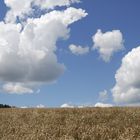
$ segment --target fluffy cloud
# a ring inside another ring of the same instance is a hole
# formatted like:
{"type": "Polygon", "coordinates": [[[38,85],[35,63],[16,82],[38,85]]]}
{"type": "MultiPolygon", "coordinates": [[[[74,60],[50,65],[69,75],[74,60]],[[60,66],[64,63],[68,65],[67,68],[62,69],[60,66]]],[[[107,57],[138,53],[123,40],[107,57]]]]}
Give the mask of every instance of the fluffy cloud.
{"type": "Polygon", "coordinates": [[[29,108],[46,108],[46,106],[42,104],[40,104],[36,106],[21,106],[20,108],[24,109],[29,108]]]}
{"type": "Polygon", "coordinates": [[[89,47],[75,46],[77,45],[71,44],[69,47],[69,49],[72,53],[76,55],[80,55],[87,54],[89,51],[89,47]]]}
{"type": "Polygon", "coordinates": [[[7,13],[5,19],[7,22],[15,22],[17,17],[23,18],[26,13],[31,14],[32,11],[31,4],[33,0],[21,0],[23,1],[15,0],[4,0],[5,3],[7,7],[11,8],[10,9],[7,13]]]}
{"type": "Polygon", "coordinates": [[[64,104],[63,104],[59,107],[64,108],[74,108],[74,106],[72,105],[70,105],[66,103],[64,104]]]}
{"type": "Polygon", "coordinates": [[[22,106],[19,108],[24,109],[29,108],[26,106],[22,106]]]}
{"type": "MultiPolygon", "coordinates": [[[[32,24],[30,23],[26,25],[22,32],[17,31],[17,27],[15,26],[9,29],[11,25],[11,24],[6,25],[2,24],[3,29],[0,30],[0,35],[1,40],[0,49],[1,49],[0,54],[0,80],[3,82],[18,82],[25,83],[28,85],[32,83],[50,83],[55,82],[56,79],[63,73],[65,69],[65,65],[57,63],[57,58],[55,54],[56,46],[56,42],[59,38],[63,38],[67,37],[69,30],[61,23],[57,21],[54,21],[47,24],[32,24]]],[[[2,88],[5,89],[7,88],[2,88]]]]}
{"type": "Polygon", "coordinates": [[[10,9],[7,13],[5,20],[8,22],[14,22],[18,19],[23,19],[30,15],[34,13],[35,11],[34,7],[38,8],[39,10],[43,9],[42,10],[54,9],[57,6],[61,7],[62,6],[69,6],[73,3],[78,3],[81,1],[77,0],[21,0],[23,1],[17,0],[4,0],[5,3],[7,7],[11,8],[10,9]]]}
{"type": "Polygon", "coordinates": [[[111,104],[97,103],[96,102],[95,107],[113,107],[113,105],[111,104]]]}
{"type": "MultiPolygon", "coordinates": [[[[64,72],[65,68],[64,64],[58,63],[57,57],[55,53],[57,49],[56,43],[61,39],[66,40],[69,36],[70,32],[69,25],[81,19],[88,14],[83,10],[70,7],[63,11],[58,11],[54,10],[45,14],[38,18],[29,18],[23,23],[25,24],[9,22],[5,23],[4,21],[0,22],[0,80],[3,85],[3,91],[11,93],[17,93],[21,94],[26,92],[30,93],[34,92],[32,88],[36,85],[54,83],[59,77],[64,72]]],[[[16,6],[15,2],[18,0],[5,0],[6,3],[10,5],[16,6]]],[[[24,0],[25,4],[28,8],[29,1],[24,0]]],[[[19,14],[25,12],[22,12],[22,8],[19,8],[19,14]]],[[[70,3],[75,1],[69,1],[70,3]]]]}
{"type": "Polygon", "coordinates": [[[67,26],[87,16],[88,14],[85,12],[86,11],[80,8],[78,9],[71,7],[67,8],[66,10],[62,11],[58,11],[54,10],[46,14],[41,16],[40,18],[32,19],[32,18],[28,20],[28,22],[32,22],[36,24],[45,23],[43,22],[47,23],[51,21],[58,21],[65,25],[66,26],[67,26]]]}
{"type": "Polygon", "coordinates": [[[108,94],[107,90],[103,90],[105,91],[101,91],[99,94],[99,99],[102,101],[104,101],[108,99],[108,94]]]}
{"type": "Polygon", "coordinates": [[[43,9],[52,9],[57,6],[61,7],[62,6],[69,6],[74,3],[78,3],[81,1],[79,0],[34,0],[34,4],[37,5],[38,5],[43,9]]]}
{"type": "Polygon", "coordinates": [[[120,30],[115,30],[109,31],[105,33],[104,33],[100,30],[98,30],[96,34],[92,37],[94,43],[93,50],[96,49],[97,49],[99,53],[101,58],[106,62],[110,61],[112,55],[116,52],[120,51],[120,50],[124,49],[124,45],[123,44],[124,42],[122,32],[121,34],[120,30]]]}
{"type": "Polygon", "coordinates": [[[116,83],[113,89],[112,89],[114,100],[114,101],[118,103],[129,104],[136,104],[140,102],[140,46],[138,47],[133,49],[122,59],[122,63],[120,68],[117,71],[115,76],[116,82],[116,83]]]}
{"type": "Polygon", "coordinates": [[[33,90],[27,87],[24,87],[23,85],[16,83],[17,84],[12,83],[8,83],[4,85],[3,88],[4,91],[11,94],[16,94],[14,93],[18,94],[31,93],[33,93],[33,90]]]}
{"type": "Polygon", "coordinates": [[[41,104],[40,104],[35,107],[37,108],[45,108],[45,106],[41,104]]]}

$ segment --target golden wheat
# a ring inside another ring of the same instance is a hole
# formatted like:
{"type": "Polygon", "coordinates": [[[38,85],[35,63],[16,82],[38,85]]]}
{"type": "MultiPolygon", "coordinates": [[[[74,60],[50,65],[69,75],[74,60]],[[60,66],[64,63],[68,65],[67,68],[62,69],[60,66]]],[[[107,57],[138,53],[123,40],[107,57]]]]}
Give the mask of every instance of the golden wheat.
{"type": "Polygon", "coordinates": [[[0,109],[0,140],[140,140],[140,108],[88,108],[78,109],[73,109],[0,109]]]}

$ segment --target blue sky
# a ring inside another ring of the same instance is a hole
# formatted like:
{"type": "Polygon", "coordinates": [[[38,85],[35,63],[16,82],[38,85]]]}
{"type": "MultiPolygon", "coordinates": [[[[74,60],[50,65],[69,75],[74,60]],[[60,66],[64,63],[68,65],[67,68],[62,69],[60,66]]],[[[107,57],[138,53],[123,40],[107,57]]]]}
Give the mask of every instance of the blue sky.
{"type": "MultiPolygon", "coordinates": [[[[56,54],[58,62],[65,65],[66,69],[62,75],[57,78],[56,82],[51,84],[42,84],[34,88],[34,93],[28,94],[9,94],[5,92],[1,89],[0,98],[0,103],[8,104],[16,106],[35,106],[39,104],[42,104],[48,107],[58,107],[65,103],[75,105],[93,105],[97,103],[97,102],[101,102],[115,105],[118,104],[123,104],[123,102],[118,103],[114,102],[114,98],[112,96],[113,93],[110,90],[114,87],[116,83],[115,76],[116,72],[121,66],[122,58],[129,52],[131,52],[132,48],[138,47],[140,43],[139,41],[140,31],[139,27],[140,25],[140,15],[139,17],[140,10],[139,6],[140,2],[139,0],[105,0],[81,0],[81,3],[76,3],[71,5],[70,7],[81,8],[88,14],[87,16],[69,26],[70,30],[70,37],[66,40],[61,40],[57,41],[57,48],[56,54]],[[94,44],[92,38],[96,34],[98,29],[101,29],[103,33],[110,32],[114,30],[118,30],[122,33],[123,37],[124,43],[123,42],[124,49],[121,50],[114,53],[109,62],[105,62],[100,56],[98,50],[91,50],[94,44]],[[69,44],[79,45],[85,47],[89,47],[90,51],[83,55],[76,55],[72,53],[69,49],[69,44]],[[104,101],[100,100],[99,93],[105,90],[107,90],[108,98],[104,101]],[[38,88],[40,91],[39,93],[35,93],[38,88]]],[[[7,10],[6,6],[2,0],[0,2],[0,18],[1,22],[3,21],[7,10]]],[[[6,83],[1,77],[1,84],[6,83]]],[[[66,9],[66,7],[60,7],[59,10],[66,9]]],[[[135,103],[139,103],[139,99],[138,101],[135,103]]],[[[0,67],[1,70],[1,64],[0,67]]]]}

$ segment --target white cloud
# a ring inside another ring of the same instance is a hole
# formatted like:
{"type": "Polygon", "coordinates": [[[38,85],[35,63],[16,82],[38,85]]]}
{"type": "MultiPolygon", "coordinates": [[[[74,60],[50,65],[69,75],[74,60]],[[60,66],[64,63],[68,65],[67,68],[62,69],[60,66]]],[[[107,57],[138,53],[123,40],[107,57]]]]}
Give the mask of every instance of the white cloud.
{"type": "Polygon", "coordinates": [[[41,104],[40,104],[35,107],[39,108],[45,108],[45,106],[41,104]]]}
{"type": "Polygon", "coordinates": [[[29,108],[46,108],[46,106],[42,104],[40,104],[36,106],[21,106],[20,108],[24,109],[29,108]]]}
{"type": "Polygon", "coordinates": [[[53,9],[57,6],[61,7],[62,6],[69,6],[74,3],[78,3],[81,1],[79,0],[34,0],[34,4],[37,5],[38,5],[43,9],[53,9]]]}
{"type": "Polygon", "coordinates": [[[64,104],[63,104],[59,107],[64,108],[74,108],[74,106],[72,105],[70,105],[66,103],[64,104]]]}
{"type": "Polygon", "coordinates": [[[87,106],[82,105],[80,105],[76,107],[80,108],[85,108],[87,106]]]}
{"type": "Polygon", "coordinates": [[[77,45],[71,44],[69,47],[69,49],[73,54],[78,55],[83,55],[88,53],[89,51],[89,47],[75,46],[77,45]]]}
{"type": "Polygon", "coordinates": [[[15,22],[18,16],[20,18],[24,18],[25,14],[29,14],[28,15],[32,13],[32,9],[31,5],[33,1],[34,0],[21,0],[23,1],[19,0],[4,0],[5,3],[7,7],[11,8],[10,9],[7,13],[5,19],[7,22],[15,22]]]}
{"type": "Polygon", "coordinates": [[[25,109],[29,107],[26,106],[22,106],[19,108],[25,109]]]}
{"type": "Polygon", "coordinates": [[[113,105],[111,104],[97,103],[96,102],[95,107],[113,107],[113,105]]]}
{"type": "Polygon", "coordinates": [[[36,24],[28,23],[25,27],[22,32],[18,31],[17,26],[14,26],[10,24],[6,24],[2,23],[0,25],[0,37],[2,41],[7,43],[3,44],[0,44],[0,80],[3,82],[10,82],[23,83],[30,84],[35,83],[33,84],[40,83],[38,84],[45,83],[50,83],[55,82],[58,77],[64,72],[65,68],[66,67],[62,64],[57,63],[57,56],[55,55],[56,45],[56,41],[60,38],[64,38],[68,36],[69,31],[66,26],[61,23],[57,21],[51,21],[50,23],[46,24],[36,24]]]}
{"type": "MultiPolygon", "coordinates": [[[[58,11],[54,10],[41,16],[40,18],[29,18],[24,24],[10,23],[0,22],[0,76],[0,80],[3,85],[3,90],[10,93],[17,93],[21,94],[26,92],[30,93],[33,92],[32,88],[37,85],[44,84],[54,83],[64,72],[65,68],[64,64],[60,64],[57,59],[56,52],[57,48],[56,43],[61,39],[65,40],[69,37],[70,33],[69,25],[81,19],[88,14],[83,10],[70,7],[63,11],[58,11]]],[[[10,0],[12,1],[6,0],[15,6],[15,0],[10,0]]],[[[22,12],[22,7],[20,12],[21,12],[22,12]]],[[[28,8],[28,1],[27,6],[28,8]]]]}
{"type": "Polygon", "coordinates": [[[61,7],[62,6],[67,6],[67,7],[74,3],[78,3],[81,1],[77,0],[21,0],[23,1],[19,0],[4,0],[5,3],[7,7],[11,8],[10,9],[7,13],[5,20],[8,22],[14,22],[18,19],[16,18],[23,19],[29,15],[33,14],[35,10],[34,11],[33,7],[39,7],[37,8],[41,10],[53,9],[57,6],[61,7]]]}
{"type": "Polygon", "coordinates": [[[81,104],[77,105],[79,104],[75,105],[77,104],[66,103],[64,104],[63,104],[59,107],[64,108],[81,108],[94,107],[94,105],[92,104],[81,104]]]}
{"type": "Polygon", "coordinates": [[[103,90],[105,91],[101,91],[99,94],[99,99],[102,101],[106,101],[108,98],[108,94],[107,90],[103,90]]]}
{"type": "Polygon", "coordinates": [[[80,8],[78,9],[71,7],[67,8],[66,10],[62,11],[58,11],[54,10],[46,14],[41,16],[40,18],[32,19],[32,18],[28,20],[28,22],[32,22],[36,24],[45,23],[47,23],[51,21],[59,21],[66,26],[67,26],[87,16],[88,14],[85,12],[86,11],[80,8]]]}
{"type": "Polygon", "coordinates": [[[103,32],[99,29],[96,34],[92,37],[94,44],[93,49],[97,49],[100,55],[100,56],[105,62],[109,62],[111,58],[114,53],[119,51],[123,49],[124,49],[124,44],[123,46],[124,41],[123,36],[120,30],[115,30],[109,31],[105,33],[101,33],[103,32]]]}
{"type": "Polygon", "coordinates": [[[3,85],[3,91],[11,94],[20,94],[29,93],[33,93],[33,90],[27,87],[24,87],[23,85],[16,83],[15,84],[11,83],[6,83],[8,84],[3,85]]]}
{"type": "Polygon", "coordinates": [[[135,104],[140,102],[140,46],[138,47],[133,49],[122,59],[122,63],[120,68],[117,71],[115,76],[116,82],[116,83],[112,90],[113,95],[114,99],[114,101],[118,103],[131,104],[135,104]]]}

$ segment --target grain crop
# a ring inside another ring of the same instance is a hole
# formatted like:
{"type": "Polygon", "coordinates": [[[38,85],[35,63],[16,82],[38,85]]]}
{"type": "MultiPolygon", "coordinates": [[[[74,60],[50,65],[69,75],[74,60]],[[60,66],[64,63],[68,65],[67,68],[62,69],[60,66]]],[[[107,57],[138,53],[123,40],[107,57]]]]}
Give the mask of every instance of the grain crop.
{"type": "Polygon", "coordinates": [[[140,140],[140,108],[136,107],[113,107],[111,108],[85,108],[77,109],[79,108],[67,109],[69,108],[61,109],[19,109],[15,108],[9,109],[0,109],[0,140],[140,140]]]}

